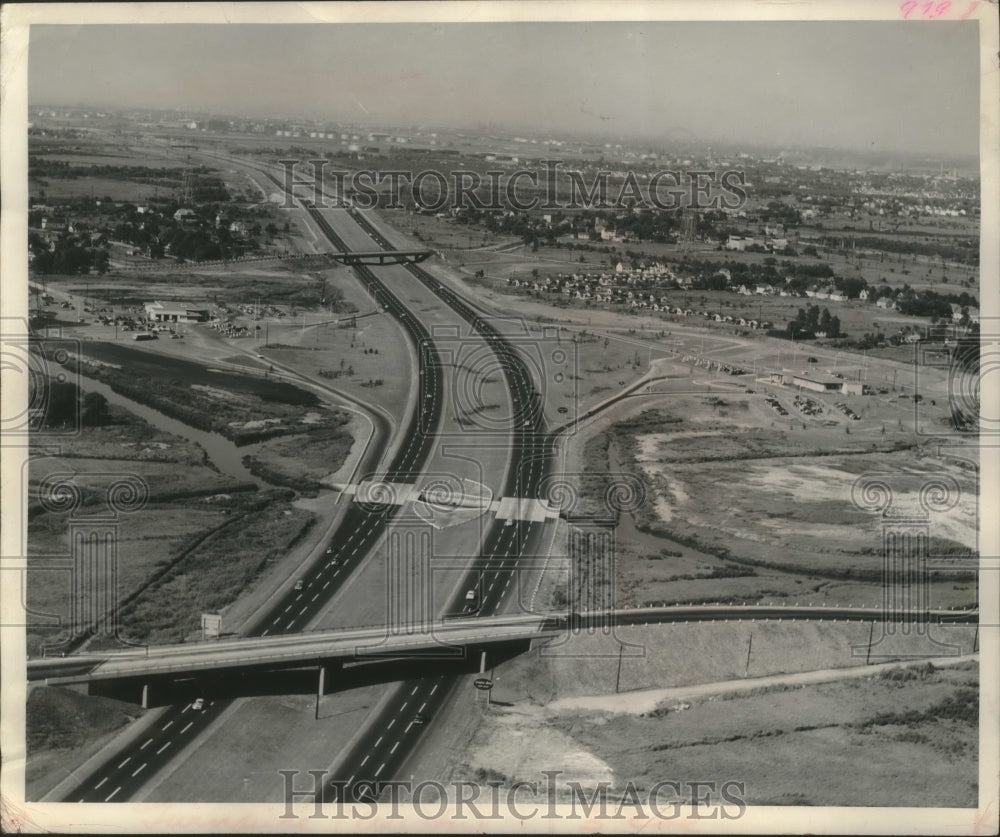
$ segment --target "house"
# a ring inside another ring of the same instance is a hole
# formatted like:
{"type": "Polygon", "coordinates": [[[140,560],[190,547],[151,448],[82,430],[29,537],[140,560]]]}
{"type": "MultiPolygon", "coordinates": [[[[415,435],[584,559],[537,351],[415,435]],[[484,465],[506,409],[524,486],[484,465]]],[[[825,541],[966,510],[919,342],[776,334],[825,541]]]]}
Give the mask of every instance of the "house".
{"type": "Polygon", "coordinates": [[[867,289],[862,289],[859,294],[858,299],[866,302],[869,298],[869,294],[867,289]]]}
{"type": "Polygon", "coordinates": [[[192,223],[197,221],[197,216],[193,209],[187,208],[181,208],[176,210],[173,216],[174,220],[183,223],[192,223]]]}
{"type": "Polygon", "coordinates": [[[876,303],[876,307],[886,310],[890,309],[895,310],[897,306],[894,300],[889,297],[880,297],[876,303]]]}

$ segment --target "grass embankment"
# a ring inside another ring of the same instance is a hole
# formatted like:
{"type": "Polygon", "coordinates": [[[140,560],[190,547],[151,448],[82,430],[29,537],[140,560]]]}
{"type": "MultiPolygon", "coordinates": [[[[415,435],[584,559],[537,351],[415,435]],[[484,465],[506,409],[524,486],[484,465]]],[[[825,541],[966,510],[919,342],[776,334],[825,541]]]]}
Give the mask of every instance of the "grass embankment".
{"type": "Polygon", "coordinates": [[[313,495],[323,487],[320,480],[334,472],[340,467],[350,453],[354,440],[350,434],[339,428],[327,428],[307,434],[284,437],[265,443],[255,454],[243,457],[243,464],[255,475],[274,485],[281,485],[293,488],[301,493],[313,495]]]}
{"type": "Polygon", "coordinates": [[[28,798],[32,798],[30,787],[32,783],[61,767],[64,761],[82,748],[109,737],[144,713],[138,706],[107,697],[86,696],[69,689],[50,687],[35,687],[29,691],[26,706],[26,743],[29,756],[26,763],[25,778],[28,789],[28,798]]]}

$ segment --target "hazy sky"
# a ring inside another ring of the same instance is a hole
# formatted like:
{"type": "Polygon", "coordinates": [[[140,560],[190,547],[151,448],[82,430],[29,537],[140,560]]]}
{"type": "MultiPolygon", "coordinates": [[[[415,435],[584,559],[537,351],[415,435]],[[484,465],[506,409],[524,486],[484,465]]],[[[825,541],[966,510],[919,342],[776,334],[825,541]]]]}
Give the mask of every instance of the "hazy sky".
{"type": "Polygon", "coordinates": [[[506,128],[563,131],[599,131],[661,139],[698,137],[710,142],[817,145],[874,150],[977,154],[979,130],[978,32],[974,23],[865,22],[665,23],[289,25],[139,25],[32,26],[28,77],[31,103],[195,109],[239,115],[316,116],[334,120],[460,126],[494,123],[506,128]]]}

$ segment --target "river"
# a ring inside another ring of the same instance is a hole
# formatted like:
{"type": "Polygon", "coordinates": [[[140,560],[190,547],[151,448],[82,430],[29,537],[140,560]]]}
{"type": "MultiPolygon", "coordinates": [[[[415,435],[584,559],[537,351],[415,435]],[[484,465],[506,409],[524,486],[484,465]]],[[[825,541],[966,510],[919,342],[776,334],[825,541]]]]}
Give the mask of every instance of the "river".
{"type": "Polygon", "coordinates": [[[114,391],[105,383],[81,375],[81,390],[100,393],[111,403],[126,409],[159,429],[198,444],[205,450],[210,460],[221,473],[238,481],[248,481],[258,485],[267,484],[264,480],[252,474],[242,463],[243,457],[259,450],[261,443],[238,446],[220,434],[195,428],[150,407],[135,401],[114,391]]]}

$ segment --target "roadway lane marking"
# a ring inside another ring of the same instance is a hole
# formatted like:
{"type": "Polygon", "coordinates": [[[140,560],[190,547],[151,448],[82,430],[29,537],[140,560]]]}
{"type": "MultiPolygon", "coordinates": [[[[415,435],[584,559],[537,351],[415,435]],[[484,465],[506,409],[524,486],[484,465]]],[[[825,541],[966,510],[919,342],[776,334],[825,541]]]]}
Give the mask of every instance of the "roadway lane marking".
{"type": "Polygon", "coordinates": [[[108,781],[108,777],[105,777],[96,785],[94,789],[96,790],[98,789],[108,781]]]}
{"type": "Polygon", "coordinates": [[[370,757],[369,755],[366,755],[362,761],[359,766],[362,767],[366,764],[370,757]]]}
{"type": "Polygon", "coordinates": [[[408,700],[401,705],[400,710],[401,710],[405,709],[408,703],[408,700]]]}
{"type": "Polygon", "coordinates": [[[132,773],[131,776],[134,777],[146,767],[146,763],[144,763],[132,773]]]}
{"type": "Polygon", "coordinates": [[[294,618],[288,622],[287,627],[290,628],[294,625],[294,618]]]}
{"type": "Polygon", "coordinates": [[[272,624],[275,625],[279,623],[280,617],[276,617],[273,621],[272,624]]]}
{"type": "Polygon", "coordinates": [[[303,606],[303,608],[299,611],[299,615],[305,614],[307,610],[307,606],[303,606]]]}
{"type": "Polygon", "coordinates": [[[338,569],[334,574],[334,578],[340,574],[340,570],[338,569]]]}
{"type": "Polygon", "coordinates": [[[181,734],[185,733],[192,725],[193,727],[193,721],[191,721],[183,728],[180,731],[181,734]]]}
{"type": "Polygon", "coordinates": [[[373,748],[377,748],[383,739],[383,736],[380,736],[377,740],[373,746],[373,748]]]}
{"type": "Polygon", "coordinates": [[[156,755],[161,753],[170,746],[171,742],[169,740],[167,743],[163,745],[160,749],[156,751],[156,755]]]}
{"type": "Polygon", "coordinates": [[[387,725],[386,730],[388,730],[392,728],[392,727],[395,723],[395,719],[392,719],[387,725]]]}
{"type": "Polygon", "coordinates": [[[108,797],[106,797],[104,801],[107,802],[111,800],[121,789],[120,786],[114,790],[108,797]]]}
{"type": "Polygon", "coordinates": [[[267,635],[269,631],[269,629],[265,629],[262,633],[261,635],[262,637],[267,635]]]}
{"type": "Polygon", "coordinates": [[[116,767],[120,769],[131,760],[131,757],[128,757],[116,767]]]}
{"type": "Polygon", "coordinates": [[[418,713],[423,711],[424,710],[426,706],[426,702],[419,707],[418,713]]]}
{"type": "Polygon", "coordinates": [[[144,744],[141,745],[140,750],[142,750],[150,744],[154,740],[151,738],[146,740],[144,744]]]}
{"type": "Polygon", "coordinates": [[[161,728],[162,731],[165,731],[175,722],[171,721],[161,728]]]}
{"type": "MultiPolygon", "coordinates": [[[[317,594],[312,597],[311,601],[316,601],[317,598],[318,600],[319,594],[318,592],[317,594]]],[[[327,583],[329,583],[328,581],[327,583]]]]}
{"type": "Polygon", "coordinates": [[[394,754],[399,745],[399,741],[396,741],[393,745],[390,751],[390,754],[394,754]]]}
{"type": "Polygon", "coordinates": [[[325,582],[322,589],[326,589],[330,584],[331,582],[328,580],[329,581],[325,582]]]}
{"type": "Polygon", "coordinates": [[[381,773],[385,767],[385,763],[382,763],[375,773],[375,777],[378,777],[381,773]]]}
{"type": "Polygon", "coordinates": [[[438,687],[438,684],[435,684],[431,690],[429,694],[432,695],[435,693],[438,687]]]}
{"type": "Polygon", "coordinates": [[[410,695],[414,695],[417,691],[418,690],[418,686],[415,686],[410,693],[410,695]]]}
{"type": "Polygon", "coordinates": [[[283,612],[286,612],[291,609],[292,605],[293,604],[289,604],[284,610],[283,612]]]}

